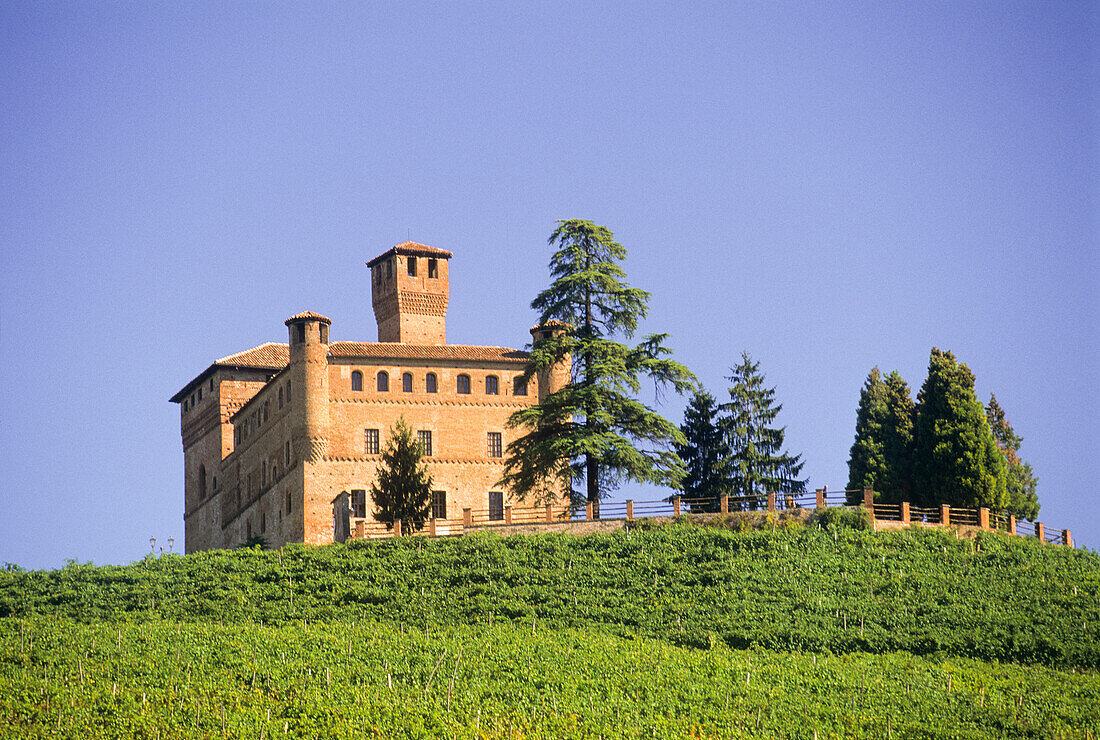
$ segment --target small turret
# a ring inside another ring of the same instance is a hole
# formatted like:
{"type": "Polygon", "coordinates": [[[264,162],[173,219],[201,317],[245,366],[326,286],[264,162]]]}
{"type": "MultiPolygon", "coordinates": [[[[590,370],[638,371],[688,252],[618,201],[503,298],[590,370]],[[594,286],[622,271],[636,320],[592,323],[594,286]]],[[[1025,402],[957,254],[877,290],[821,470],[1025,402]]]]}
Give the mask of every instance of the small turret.
{"type": "MultiPolygon", "coordinates": [[[[570,356],[566,355],[560,362],[549,368],[545,368],[538,371],[537,376],[539,403],[543,402],[548,395],[562,388],[570,382],[572,366],[570,356]]],[[[568,323],[556,320],[550,320],[530,328],[530,332],[534,343],[544,339],[562,335],[571,327],[568,323]]]]}
{"type": "Polygon", "coordinates": [[[284,321],[289,331],[289,362],[288,369],[293,398],[291,432],[296,459],[309,462],[321,460],[327,450],[329,421],[328,352],[330,318],[311,312],[303,312],[284,321]]]}

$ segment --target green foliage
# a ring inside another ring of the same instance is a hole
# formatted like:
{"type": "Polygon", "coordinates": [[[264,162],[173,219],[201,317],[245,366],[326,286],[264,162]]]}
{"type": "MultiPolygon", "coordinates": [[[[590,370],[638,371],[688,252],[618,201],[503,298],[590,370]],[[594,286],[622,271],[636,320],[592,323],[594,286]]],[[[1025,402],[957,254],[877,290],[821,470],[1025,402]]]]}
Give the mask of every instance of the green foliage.
{"type": "Polygon", "coordinates": [[[747,351],[742,353],[742,363],[731,369],[732,375],[727,378],[733,384],[729,389],[730,401],[720,406],[723,413],[720,422],[732,453],[731,462],[732,493],[736,496],[757,496],[762,498],[767,492],[802,492],[806,490],[806,480],[798,478],[802,468],[801,455],[791,455],[782,450],[786,427],[769,427],[783,407],[775,402],[775,389],[764,388],[764,376],[759,370],[759,362],[753,362],[747,351]]]}
{"type": "Polygon", "coordinates": [[[829,507],[815,510],[814,523],[822,527],[835,526],[865,531],[872,530],[874,525],[869,513],[861,507],[829,507]]]}
{"type": "Polygon", "coordinates": [[[605,227],[576,219],[559,221],[548,242],[557,248],[549,262],[553,284],[536,297],[531,305],[540,315],[540,325],[554,328],[551,336],[535,339],[525,378],[572,361],[571,381],[536,404],[514,413],[508,427],[527,430],[509,445],[502,485],[508,486],[520,501],[531,495],[540,498],[556,497],[563,487],[571,491],[574,503],[597,502],[625,479],[675,487],[683,474],[683,463],[669,445],[684,441],[677,427],[637,399],[643,377],[652,380],[657,388],[670,387],[680,394],[691,388],[696,378],[684,367],[668,358],[667,334],[650,334],[633,348],[612,339],[617,335],[632,339],[640,318],[647,316],[649,293],[625,284],[625,273],[617,263],[626,258],[626,251],[605,227]]]}
{"type": "Polygon", "coordinates": [[[1094,673],[1079,674],[1047,668],[988,664],[965,658],[922,658],[898,653],[841,655],[729,649],[716,639],[701,649],[686,649],[648,638],[623,637],[601,629],[552,629],[539,620],[412,630],[388,623],[186,624],[168,622],[89,624],[40,618],[0,620],[0,737],[307,738],[361,737],[408,738],[775,738],[779,737],[864,738],[1088,738],[1100,729],[1100,678],[1094,673]]]}
{"type": "MultiPolygon", "coordinates": [[[[884,379],[876,366],[870,373],[862,391],[857,411],[856,438],[850,452],[848,490],[855,491],[871,487],[875,493],[875,500],[884,503],[894,503],[911,500],[911,486],[914,442],[913,433],[915,410],[908,385],[897,371],[893,371],[884,379]]],[[[849,493],[849,504],[856,504],[862,502],[862,493],[849,493]]]]}
{"type": "MultiPolygon", "coordinates": [[[[886,389],[879,367],[873,367],[861,391],[857,413],[855,441],[850,449],[848,491],[861,490],[865,488],[874,488],[886,478],[886,464],[884,452],[883,429],[887,412],[886,397],[886,389]]],[[[850,499],[848,503],[856,503],[850,499]]]]}
{"type": "Polygon", "coordinates": [[[975,396],[973,375],[966,365],[958,363],[952,353],[933,348],[927,377],[918,396],[915,435],[914,496],[921,505],[946,504],[970,508],[987,507],[1001,511],[1007,502],[1005,458],[996,445],[983,407],[975,396]]]}
{"type": "Polygon", "coordinates": [[[1037,480],[1030,465],[1019,458],[1018,452],[1023,440],[1014,430],[1006,417],[995,396],[991,394],[990,401],[985,411],[997,446],[1004,456],[1007,464],[1007,511],[1019,517],[1033,521],[1038,517],[1039,505],[1036,491],[1037,480]]]}
{"type": "Polygon", "coordinates": [[[57,571],[0,574],[0,617],[46,616],[94,623],[101,621],[259,622],[282,625],[300,621],[381,622],[432,630],[435,626],[537,621],[552,629],[601,627],[622,635],[653,638],[684,646],[707,647],[712,635],[730,647],[804,651],[935,654],[1100,670],[1100,558],[1094,553],[1039,543],[1036,539],[987,533],[975,540],[957,539],[952,532],[935,529],[877,533],[841,527],[783,529],[774,530],[737,532],[681,526],[580,537],[551,534],[502,538],[491,533],[432,540],[416,537],[320,547],[289,546],[277,551],[237,550],[150,558],[128,566],[72,565],[57,571]]]}
{"type": "Polygon", "coordinates": [[[720,510],[720,497],[733,489],[729,473],[731,451],[717,420],[719,409],[712,395],[704,390],[698,389],[694,393],[686,410],[684,422],[680,428],[686,441],[675,445],[677,453],[684,462],[686,473],[680,485],[685,498],[704,500],[691,504],[693,511],[715,512],[720,510]]]}
{"type": "Polygon", "coordinates": [[[402,416],[391,429],[389,442],[383,452],[376,476],[376,482],[372,484],[371,493],[375,508],[374,518],[392,530],[396,519],[401,519],[403,533],[411,534],[421,530],[430,515],[432,481],[423,458],[419,444],[402,416]]]}
{"type": "Polygon", "coordinates": [[[268,543],[265,537],[261,535],[253,535],[244,542],[238,545],[238,549],[249,549],[253,548],[268,549],[268,543]]]}

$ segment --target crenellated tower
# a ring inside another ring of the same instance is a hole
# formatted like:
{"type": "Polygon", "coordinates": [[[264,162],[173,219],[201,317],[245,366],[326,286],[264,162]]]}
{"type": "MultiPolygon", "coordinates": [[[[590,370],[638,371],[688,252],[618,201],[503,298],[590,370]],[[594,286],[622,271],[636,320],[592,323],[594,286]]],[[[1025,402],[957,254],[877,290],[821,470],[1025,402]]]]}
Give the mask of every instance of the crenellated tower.
{"type": "Polygon", "coordinates": [[[289,363],[288,368],[292,399],[290,428],[295,460],[316,463],[323,458],[328,446],[329,416],[329,387],[328,354],[330,318],[311,312],[303,312],[284,321],[289,330],[289,363]]]}
{"type": "Polygon", "coordinates": [[[406,242],[395,246],[366,263],[371,270],[372,302],[378,328],[378,341],[432,345],[446,344],[446,314],[449,295],[448,267],[452,252],[413,242],[406,242]]]}

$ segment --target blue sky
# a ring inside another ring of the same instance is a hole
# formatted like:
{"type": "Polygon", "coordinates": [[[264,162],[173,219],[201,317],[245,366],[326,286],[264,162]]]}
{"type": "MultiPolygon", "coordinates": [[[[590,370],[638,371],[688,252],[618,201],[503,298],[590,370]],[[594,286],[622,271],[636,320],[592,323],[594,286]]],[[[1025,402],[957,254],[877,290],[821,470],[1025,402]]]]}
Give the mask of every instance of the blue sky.
{"type": "MultiPolygon", "coordinates": [[[[587,218],[610,227],[628,251],[628,280],[653,294],[646,331],[668,331],[677,356],[718,396],[731,367],[747,349],[776,388],[791,451],[804,454],[811,487],[843,488],[860,387],[872,366],[899,370],[917,393],[933,346],[951,350],[976,373],[979,399],[996,392],[1038,477],[1042,520],[1100,548],[1100,436],[1100,53],[1100,6],[1094,3],[385,3],[0,3],[0,560],[35,568],[60,566],[67,560],[125,563],[144,556],[150,536],[182,542],[182,454],[177,407],[167,399],[217,358],[285,335],[284,318],[309,308],[333,318],[333,340],[375,340],[365,261],[406,238],[452,250],[449,341],[522,347],[534,318],[528,303],[548,282],[546,239],[559,218],[587,218]]],[[[671,397],[660,409],[678,423],[684,401],[671,397]]],[[[621,491],[638,500],[668,495],[654,488],[621,491]]]]}

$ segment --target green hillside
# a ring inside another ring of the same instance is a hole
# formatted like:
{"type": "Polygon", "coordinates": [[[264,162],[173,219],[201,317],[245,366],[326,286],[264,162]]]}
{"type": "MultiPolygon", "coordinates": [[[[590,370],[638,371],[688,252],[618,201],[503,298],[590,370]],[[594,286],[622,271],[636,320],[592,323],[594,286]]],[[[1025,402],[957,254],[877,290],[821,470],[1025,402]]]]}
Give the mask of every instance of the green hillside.
{"type": "Polygon", "coordinates": [[[0,736],[297,737],[343,736],[416,737],[829,737],[1087,737],[1100,736],[1100,559],[1093,553],[988,533],[970,541],[939,530],[886,533],[810,527],[770,532],[738,532],[676,526],[585,537],[476,535],[449,540],[406,539],[266,552],[256,550],[151,558],[126,567],[73,565],[56,571],[0,574],[0,736]]]}

